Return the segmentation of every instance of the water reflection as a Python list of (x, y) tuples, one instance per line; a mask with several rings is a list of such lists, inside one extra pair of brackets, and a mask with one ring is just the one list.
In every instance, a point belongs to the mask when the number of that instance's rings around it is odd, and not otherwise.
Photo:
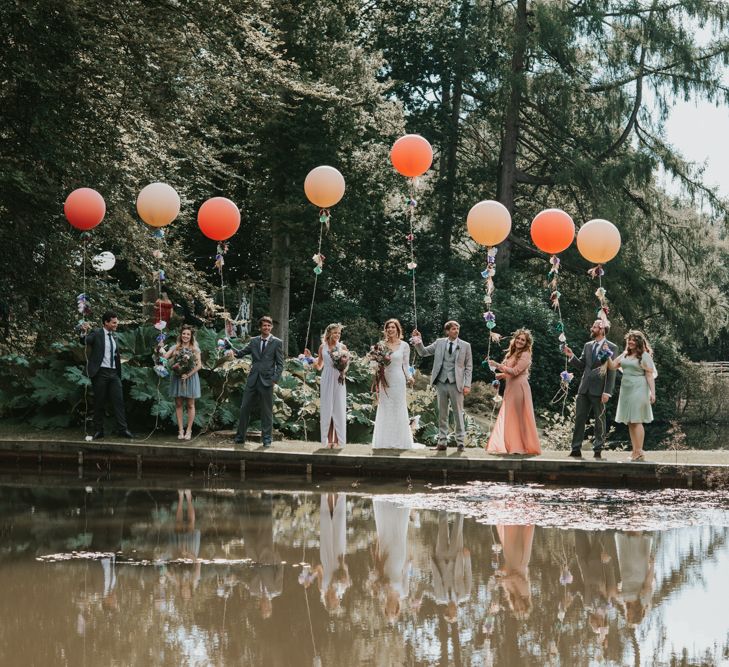
[(17, 664), (17, 655), (27, 664), (294, 665), (508, 665), (671, 664), (718, 664), (729, 657), (729, 620), (724, 612), (725, 573), (729, 567), (729, 529), (695, 525), (663, 531), (572, 530), (509, 524), (483, 525), (454, 512), (408, 509), (391, 496), (221, 491), (75, 490), (0, 488), (0, 591), (0, 664)]

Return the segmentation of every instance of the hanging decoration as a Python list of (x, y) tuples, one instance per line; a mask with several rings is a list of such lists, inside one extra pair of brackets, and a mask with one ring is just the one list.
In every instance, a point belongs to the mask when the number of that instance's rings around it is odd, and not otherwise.
[(507, 208), (498, 202), (490, 200), (477, 203), (470, 210), (467, 217), (467, 229), (470, 236), (476, 243), (486, 246), (486, 268), (480, 273), (485, 280), (485, 289), (484, 304), (487, 310), (482, 314), (489, 332), (487, 359), (489, 355), (491, 343), (499, 343), (501, 336), (494, 331), (496, 327), (496, 317), (492, 309), (493, 295), (495, 289), (494, 280), (496, 273), (496, 258), (498, 250), (496, 246), (507, 238), (511, 229), (511, 216)]
[(176, 219), (180, 211), (180, 198), (175, 189), (165, 183), (157, 182), (148, 185), (141, 190), (137, 198), (136, 206), (139, 217), (148, 225), (154, 228), (161, 228), (168, 225)]
[(92, 258), (91, 263), (95, 270), (102, 272), (110, 271), (114, 267), (116, 262), (116, 258), (114, 254), (108, 251), (105, 251)]
[[(559, 290), (559, 274), (561, 263), (557, 254), (567, 249), (573, 241), (575, 236), (575, 227), (574, 222), (568, 214), (560, 209), (547, 209), (542, 211), (533, 219), (530, 229), (531, 237), (536, 247), (542, 251), (551, 255), (550, 260), (550, 269), (547, 275), (550, 305), (556, 312), (558, 316), (558, 321), (555, 326), (558, 337), (560, 351), (566, 344), (566, 336), (560, 303), (561, 294)], [(574, 376), (568, 369), (568, 362), (566, 358), (564, 369), (560, 374), (560, 383), (558, 391), (552, 399), (553, 404), (562, 403), (562, 414), (564, 414), (570, 383)]]
[(204, 202), (198, 212), (198, 225), (203, 235), (212, 240), (217, 241), (214, 267), (219, 272), (221, 288), (222, 311), (224, 326), (227, 330), (230, 317), (225, 305), (224, 256), (228, 252), (229, 244), (225, 242), (232, 237), (238, 230), (240, 226), (240, 212), (235, 203), (225, 197), (214, 197)]
[(308, 200), (315, 206), (319, 208), (319, 234), (317, 252), (311, 257), (314, 264), (313, 271), (315, 276), (304, 347), (308, 347), (311, 324), (319, 276), (323, 273), (325, 256), (321, 253), (324, 230), (329, 231), (331, 217), (330, 208), (337, 204), (344, 195), (346, 187), (345, 180), (341, 173), (335, 168), (324, 164), (311, 170), (307, 175), (304, 182), (304, 193)]
[(603, 265), (613, 259), (619, 252), (621, 245), (621, 239), (620, 232), (614, 224), (604, 219), (593, 219), (581, 227), (577, 235), (577, 247), (582, 257), (596, 265), (588, 270), (588, 275), (593, 279), (598, 279), (598, 287), (595, 294), (599, 304), (596, 318), (607, 324), (610, 310), (606, 296), (606, 290), (602, 285), (602, 278), (605, 274)]
[(415, 238), (414, 229), (415, 211), (417, 204), (415, 193), (417, 186), (417, 178), (423, 175), (430, 169), (433, 159), (433, 152), (431, 144), (422, 136), (415, 134), (407, 134), (400, 138), (393, 144), (390, 154), (391, 162), (396, 171), (408, 179), (408, 194), (405, 200), (409, 231), (405, 238), (409, 251), (409, 260), (406, 265), (407, 270), (410, 274), (412, 282), (413, 306), (413, 319), (415, 328), (418, 328), (416, 286), (416, 273), (417, 265), (414, 248)]
[(64, 204), (64, 213), (69, 223), (75, 228), (81, 231), (88, 231), (94, 228), (103, 220), (106, 210), (105, 202), (102, 196), (96, 191), (90, 188), (77, 188), (69, 194)]

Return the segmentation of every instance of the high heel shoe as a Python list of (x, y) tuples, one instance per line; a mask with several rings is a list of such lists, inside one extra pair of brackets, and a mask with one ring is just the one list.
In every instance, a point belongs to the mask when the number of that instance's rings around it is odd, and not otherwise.
[(645, 461), (645, 457), (643, 452), (642, 451), (636, 456), (631, 456), (630, 459), (631, 462), (636, 462)]
[(184, 438), (183, 439), (188, 441), (191, 440), (192, 435), (190, 431), (188, 431), (188, 432), (184, 434)]
[(177, 439), (179, 440), (183, 440), (185, 437), (185, 435), (183, 431), (180, 431), (178, 434)]

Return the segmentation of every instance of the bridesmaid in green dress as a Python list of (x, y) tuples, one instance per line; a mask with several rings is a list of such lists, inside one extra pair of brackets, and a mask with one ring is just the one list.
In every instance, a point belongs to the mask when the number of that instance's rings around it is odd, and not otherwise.
[(644, 423), (649, 423), (653, 421), (652, 405), (655, 401), (655, 380), (657, 376), (650, 346), (644, 334), (636, 330), (631, 330), (625, 335), (626, 345), (625, 351), (616, 358), (607, 362), (611, 369), (621, 368), (622, 378), (615, 422), (628, 424), (632, 447), (631, 461), (643, 461)]

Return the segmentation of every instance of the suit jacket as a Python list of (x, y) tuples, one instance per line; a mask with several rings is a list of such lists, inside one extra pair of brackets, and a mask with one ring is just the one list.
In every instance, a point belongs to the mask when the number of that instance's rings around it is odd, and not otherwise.
[[(603, 376), (600, 372), (600, 368), (601, 364), (598, 360), (597, 355), (593, 353), (594, 341), (590, 340), (585, 345), (581, 357), (574, 356), (570, 359), (569, 363), (583, 372), (578, 390), (578, 394), (588, 394), (594, 396), (599, 396), (604, 393), (612, 394), (614, 390), (616, 371), (608, 369), (607, 373)], [(617, 347), (614, 343), (607, 341), (608, 347), (613, 353), (613, 358), (615, 358), (617, 351)]]
[[(103, 328), (96, 328), (80, 338), (82, 344), (85, 344), (87, 348), (87, 373), (90, 379), (96, 376), (100, 368), (104, 357), (105, 347), (105, 339), (108, 332)], [(121, 367), (121, 361), (118, 342), (116, 334), (112, 333), (115, 344), (115, 369), (120, 378), (122, 374)]]
[(283, 345), (281, 340), (272, 335), (269, 336), (263, 356), (261, 352), (261, 335), (252, 338), (245, 347), (234, 353), (237, 358), (250, 354), (253, 362), (248, 378), (247, 385), (253, 387), (259, 378), (264, 386), (269, 387), (279, 380), (283, 370), (284, 364)]
[[(454, 349), (455, 361), (455, 375), (457, 391), (462, 392), (464, 387), (471, 387), (473, 365), (471, 348), (470, 344), (458, 338)], [(443, 361), (448, 349), (448, 338), (443, 337), (426, 347), (422, 344), (422, 340), (413, 339), (415, 348), (420, 356), (434, 356), (433, 370), (431, 376), (431, 383), (435, 384), (442, 368)]]

